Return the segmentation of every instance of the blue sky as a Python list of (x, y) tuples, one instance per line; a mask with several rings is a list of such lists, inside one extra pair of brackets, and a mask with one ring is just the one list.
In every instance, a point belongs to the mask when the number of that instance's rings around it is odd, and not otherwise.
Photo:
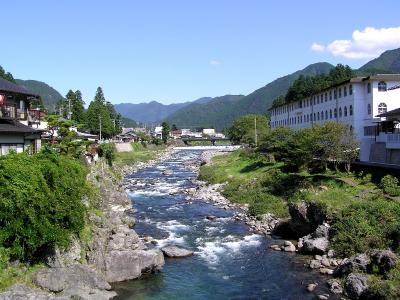
[(400, 47), (400, 2), (382, 0), (378, 2), (350, 1), (265, 1), (212, 0), (192, 1), (186, 0), (98, 1), (22, 1), (1, 1), (1, 29), (0, 64), (17, 78), (42, 80), (64, 94), (70, 89), (81, 89), (86, 103), (93, 99), (97, 86), (102, 86), (107, 99), (113, 103), (129, 102), (136, 103), (154, 100), (164, 103), (190, 101), (205, 96), (218, 96), (228, 94), (247, 94), (277, 78), (293, 72), (315, 62), (327, 61), (333, 64), (341, 62), (357, 68), (384, 49)]

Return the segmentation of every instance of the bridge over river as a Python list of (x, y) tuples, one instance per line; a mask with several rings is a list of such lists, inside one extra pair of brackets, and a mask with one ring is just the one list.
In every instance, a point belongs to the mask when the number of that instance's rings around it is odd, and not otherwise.
[(209, 137), (200, 138), (192, 137), (185, 137), (181, 140), (186, 144), (184, 145), (189, 145), (190, 142), (195, 142), (202, 141), (200, 142), (206, 141), (207, 143), (207, 141), (211, 142), (212, 145), (215, 145), (216, 142), (224, 141), (228, 142), (231, 141), (227, 138), (223, 138)]

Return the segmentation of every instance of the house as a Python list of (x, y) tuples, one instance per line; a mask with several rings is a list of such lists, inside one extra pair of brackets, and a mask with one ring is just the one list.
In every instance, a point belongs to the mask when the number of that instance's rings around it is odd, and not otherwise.
[(153, 133), (153, 137), (158, 138), (160, 138), (161, 140), (162, 136), (162, 131), (163, 127), (161, 126), (156, 126)]
[(133, 128), (122, 128), (122, 133), (116, 136), (117, 140), (121, 142), (127, 142), (138, 141), (139, 138), (138, 137), (136, 133), (135, 133)]
[(182, 130), (180, 129), (176, 129), (178, 130), (174, 130), (170, 132), (170, 136), (174, 139), (178, 139), (182, 137)]
[(38, 102), (40, 97), (19, 86), (4, 79), (0, 78), (0, 155), (6, 155), (11, 149), (19, 153), (29, 149), (33, 153), (39, 151), (41, 146), (41, 131), (28, 126), (33, 124), (30, 123), (32, 116), (30, 110), (33, 102)]
[(203, 129), (202, 133), (204, 134), (202, 135), (209, 136), (215, 136), (215, 129)]
[(277, 128), (282, 126), (297, 129), (310, 127), (316, 124), (323, 124), (329, 121), (339, 122), (351, 126), (360, 144), (360, 161), (369, 162), (374, 160), (375, 145), (376, 123), (380, 121), (379, 115), (395, 109), (399, 107), (400, 91), (400, 74), (378, 74), (378, 75), (363, 77), (356, 77), (331, 86), (321, 91), (301, 100), (273, 107), (270, 110), (271, 114), (270, 123), (271, 128)]

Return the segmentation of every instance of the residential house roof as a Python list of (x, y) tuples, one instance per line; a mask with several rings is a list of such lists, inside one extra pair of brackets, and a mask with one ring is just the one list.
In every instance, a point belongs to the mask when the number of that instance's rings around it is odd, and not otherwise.
[(28, 95), (29, 96), (39, 97), (39, 95), (33, 93), (23, 87), (13, 83), (9, 81), (2, 78), (0, 78), (0, 91), (10, 92)]
[(36, 133), (41, 133), (41, 131), (25, 125), (20, 123), (20, 122), (10, 119), (0, 119), (0, 133), (27, 133), (31, 134)]

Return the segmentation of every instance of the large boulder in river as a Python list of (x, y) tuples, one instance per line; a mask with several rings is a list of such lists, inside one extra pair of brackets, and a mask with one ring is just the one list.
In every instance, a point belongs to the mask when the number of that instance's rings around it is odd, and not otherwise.
[(367, 275), (356, 273), (352, 273), (347, 276), (347, 277), (344, 284), (344, 289), (347, 296), (351, 299), (363, 299), (364, 295), (366, 295), (368, 291), (368, 279)]
[(142, 273), (159, 271), (165, 263), (163, 253), (159, 250), (114, 250), (107, 254), (105, 261), (105, 277), (108, 282), (116, 282), (134, 279), (140, 277)]
[(165, 256), (174, 258), (191, 256), (194, 252), (193, 251), (182, 248), (180, 248), (176, 246), (168, 246), (161, 248), (161, 250)]
[(289, 211), (291, 218), (290, 222), (292, 231), (296, 233), (298, 237), (300, 237), (309, 234), (317, 229), (317, 227), (325, 222), (327, 218), (326, 210), (316, 203), (312, 202), (302, 202), (298, 203), (289, 203)]
[(314, 232), (299, 239), (298, 244), (298, 248), (299, 252), (306, 254), (316, 254), (320, 255), (324, 254), (328, 251), (329, 243), (329, 227), (326, 223), (322, 225), (318, 226)]

